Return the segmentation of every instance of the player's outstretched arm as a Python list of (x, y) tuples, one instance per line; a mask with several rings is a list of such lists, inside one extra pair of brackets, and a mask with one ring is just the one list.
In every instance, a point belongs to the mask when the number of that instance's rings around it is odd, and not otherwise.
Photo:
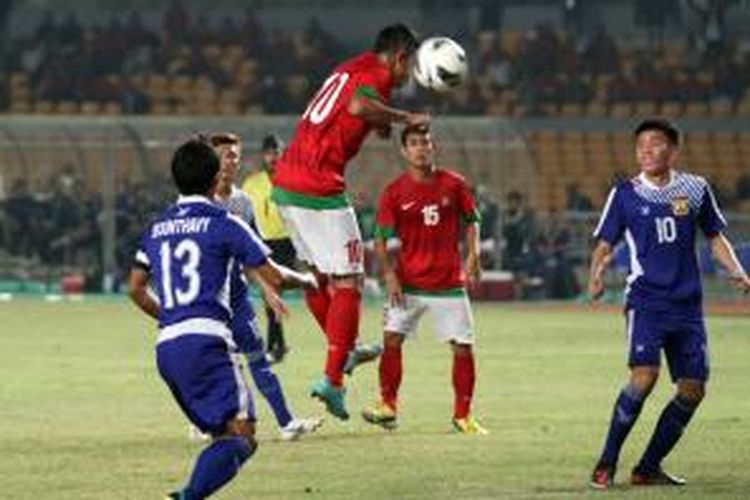
[(259, 272), (266, 273), (269, 277), (273, 274), (275, 280), (280, 279), (280, 287), (285, 288), (318, 288), (318, 283), (314, 274), (310, 272), (301, 273), (287, 267), (276, 262), (269, 258), (267, 264), (258, 269)]
[(131, 270), (128, 279), (129, 296), (133, 303), (146, 314), (157, 320), (160, 308), (158, 303), (150, 291), (148, 287), (150, 277), (148, 272), (140, 268), (136, 267)]
[(591, 300), (596, 301), (601, 297), (604, 291), (604, 285), (603, 276), (612, 259), (612, 246), (603, 240), (599, 240), (591, 255), (591, 261), (588, 285), (588, 293)]
[(427, 124), (430, 120), (430, 114), (419, 112), (412, 112), (391, 107), (383, 103), (378, 99), (373, 97), (355, 94), (349, 104), (348, 110), (353, 115), (359, 117), (379, 129), (386, 129), (391, 123), (402, 123), (408, 125)]
[(389, 301), (392, 306), (399, 307), (404, 304), (404, 300), (402, 287), (388, 256), (387, 243), (384, 238), (376, 237), (374, 240), (374, 250), (386, 287)]
[(274, 312), (277, 318), (280, 319), (288, 315), (288, 310), (285, 304), (276, 291), (281, 287), (283, 280), (279, 272), (267, 263), (257, 267), (245, 267), (243, 271), (246, 277), (256, 283), (260, 290), (265, 302)]
[(731, 244), (723, 233), (720, 233), (710, 239), (710, 243), (713, 255), (716, 259), (728, 273), (731, 281), (738, 290), (744, 293), (750, 292), (750, 279), (736, 255)]

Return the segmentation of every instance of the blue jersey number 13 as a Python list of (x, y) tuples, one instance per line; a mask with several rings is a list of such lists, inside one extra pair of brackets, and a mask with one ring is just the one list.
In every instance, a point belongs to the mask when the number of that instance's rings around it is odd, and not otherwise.
[[(175, 307), (175, 300), (178, 305), (185, 305), (194, 301), (200, 293), (201, 280), (198, 271), (201, 254), (200, 248), (196, 242), (190, 239), (186, 239), (179, 242), (173, 252), (169, 241), (162, 242), (160, 249), (162, 285), (164, 300), (163, 306), (168, 309)], [(185, 288), (174, 287), (172, 281), (172, 265), (174, 261), (182, 264), (181, 275), (187, 282)]]

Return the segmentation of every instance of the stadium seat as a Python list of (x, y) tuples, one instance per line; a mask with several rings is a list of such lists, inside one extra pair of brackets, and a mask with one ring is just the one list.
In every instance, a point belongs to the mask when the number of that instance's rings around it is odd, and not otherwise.
[(55, 106), (53, 102), (48, 100), (42, 100), (36, 102), (33, 107), (33, 111), (38, 114), (50, 114), (54, 112)]
[(101, 113), (101, 107), (100, 103), (92, 101), (88, 101), (81, 103), (80, 109), (80, 113), (86, 115), (95, 115)]
[(673, 119), (681, 117), (684, 113), (684, 108), (682, 103), (675, 101), (667, 101), (662, 104), (660, 110), (660, 114), (668, 118)]
[(632, 106), (628, 103), (616, 103), (611, 106), (609, 112), (609, 116), (613, 118), (630, 118), (633, 114), (633, 110)]
[(740, 102), (737, 107), (735, 111), (737, 115), (742, 117), (746, 117), (750, 116), (750, 92), (746, 92), (745, 96)]
[(80, 112), (80, 107), (78, 103), (74, 101), (62, 101), (58, 103), (57, 102), (55, 108), (55, 112), (59, 114), (76, 114)]
[(706, 104), (702, 102), (689, 102), (685, 107), (685, 116), (693, 118), (698, 118), (707, 116), (708, 112)]
[(641, 102), (635, 104), (633, 108), (633, 112), (635, 116), (639, 118), (643, 118), (654, 115), (657, 111), (657, 103), (652, 101), (647, 101)]
[(30, 100), (27, 98), (25, 99), (12, 99), (10, 106), (10, 112), (18, 114), (25, 114), (31, 112), (32, 108)]
[(709, 106), (709, 112), (710, 116), (715, 117), (726, 117), (732, 115), (734, 111), (732, 102), (728, 99), (719, 99), (711, 102)]

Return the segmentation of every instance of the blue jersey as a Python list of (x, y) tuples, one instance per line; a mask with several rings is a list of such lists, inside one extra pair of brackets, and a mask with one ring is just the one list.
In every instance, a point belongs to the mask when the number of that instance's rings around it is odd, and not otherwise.
[(610, 193), (593, 237), (614, 245), (624, 236), (630, 255), (629, 273), (626, 290), (626, 307), (656, 310), (669, 310), (687, 314), (700, 313), (702, 296), (701, 284), (695, 246), (698, 228), (707, 237), (716, 236), (727, 226), (708, 183), (702, 177), (672, 171), (670, 183), (660, 188), (641, 175), (617, 185)]
[[(267, 248), (246, 223), (202, 196), (183, 196), (160, 216), (142, 236), (140, 247), (136, 255), (136, 263), (148, 269), (160, 304), (159, 326), (162, 330), (162, 336), (173, 337), (186, 332), (212, 334), (227, 337), (226, 325), (231, 318), (230, 289), (231, 274), (242, 266), (258, 267), (266, 262)], [(189, 320), (195, 320), (184, 328), (179, 327)]]

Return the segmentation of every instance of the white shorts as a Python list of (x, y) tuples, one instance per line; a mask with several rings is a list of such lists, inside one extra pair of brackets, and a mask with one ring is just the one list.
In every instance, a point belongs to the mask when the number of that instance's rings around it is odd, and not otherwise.
[(339, 275), (364, 274), (362, 239), (354, 210), (350, 207), (331, 209), (313, 209), (289, 205), (279, 205), (279, 211), (288, 230), (299, 259), (313, 265), (323, 274)]
[(459, 344), (474, 344), (474, 323), (467, 294), (456, 296), (422, 295), (410, 293), (404, 293), (405, 304), (401, 307), (394, 307), (387, 302), (384, 308), (384, 331), (397, 333), (409, 338), (415, 337), (419, 321), (425, 312), (430, 311), (436, 337), (443, 342), (454, 341)]

